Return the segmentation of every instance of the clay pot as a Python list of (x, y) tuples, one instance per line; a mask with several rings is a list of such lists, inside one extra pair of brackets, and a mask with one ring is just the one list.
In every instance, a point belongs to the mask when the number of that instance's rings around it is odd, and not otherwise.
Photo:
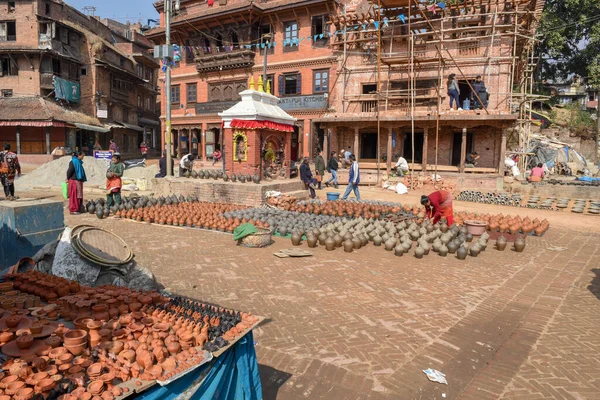
[(90, 394), (95, 395), (101, 395), (104, 390), (105, 384), (104, 382), (100, 380), (95, 380), (97, 381), (93, 381), (87, 386), (87, 390)]
[(524, 249), (526, 245), (526, 243), (524, 239), (522, 238), (517, 238), (514, 243), (514, 250), (517, 252), (522, 252)]
[(14, 333), (9, 331), (6, 329), (1, 333), (0, 334), (0, 342), (5, 343), (9, 342), (9, 341), (13, 340), (14, 336)]
[(5, 393), (8, 395), (13, 396), (21, 389), (23, 389), (26, 385), (26, 383), (22, 381), (16, 381), (11, 383), (6, 386)]
[(342, 246), (342, 242), (345, 240), (337, 233), (333, 236), (333, 239), (335, 243), (335, 247), (338, 248)]
[(354, 245), (352, 241), (348, 239), (343, 242), (344, 251), (348, 253), (352, 252), (354, 249)]
[(17, 338), (16, 341), (17, 346), (22, 350), (30, 348), (33, 345), (34, 337), (28, 333)]
[(496, 241), (496, 246), (497, 250), (502, 251), (504, 251), (507, 245), (507, 241), (505, 237), (502, 234)]
[(414, 254), (417, 259), (421, 259), (423, 258), (424, 252), (423, 248), (419, 247), (416, 247), (415, 250)]
[(373, 242), (375, 246), (380, 246), (382, 243), (383, 239), (378, 235), (377, 235), (373, 238)]
[(327, 237), (325, 241), (326, 250), (329, 251), (331, 251), (335, 249), (335, 242), (332, 237)]
[(448, 254), (448, 250), (447, 246), (443, 245), (439, 248), (438, 253), (439, 255), (443, 257), (444, 257)]
[(464, 246), (460, 246), (456, 252), (458, 260), (465, 260), (467, 256), (468, 252), (468, 251)]
[(394, 248), (394, 254), (397, 256), (402, 256), (404, 253), (404, 247), (401, 245), (399, 245)]
[(469, 254), (473, 257), (477, 257), (481, 250), (480, 246), (476, 244), (469, 249)]
[(139, 311), (142, 307), (143, 305), (140, 303), (131, 303), (130, 305), (129, 303), (129, 308), (132, 312)]
[(37, 334), (41, 333), (43, 329), (43, 325), (37, 322), (35, 322), (29, 328), (32, 334)]
[(309, 248), (313, 248), (317, 247), (318, 239), (314, 234), (311, 234), (307, 236), (307, 243)]
[(35, 393), (34, 394), (34, 389), (29, 387), (25, 387), (18, 390), (15, 394), (14, 400), (29, 400), (33, 398)]
[(10, 329), (16, 328), (22, 320), (23, 316), (16, 314), (12, 314), (4, 319), (6, 326)]
[(167, 349), (171, 355), (175, 355), (178, 354), (181, 348), (181, 345), (177, 342), (172, 342), (167, 345)]
[(87, 343), (88, 336), (88, 332), (84, 330), (78, 330), (73, 330), (68, 332), (63, 335), (64, 344), (71, 346), (78, 345), (82, 345)]
[(118, 355), (121, 357), (126, 360), (130, 363), (133, 363), (136, 359), (136, 355), (135, 351), (131, 350), (124, 350)]
[(35, 389), (38, 393), (42, 393), (47, 392), (51, 390), (55, 387), (56, 383), (53, 378), (47, 378), (38, 382)]
[(292, 245), (297, 246), (301, 245), (302, 237), (299, 232), (294, 231), (291, 236), (291, 239)]
[(54, 348), (55, 348), (61, 345), (63, 341), (61, 338), (53, 334), (45, 340), (45, 343), (50, 346)]

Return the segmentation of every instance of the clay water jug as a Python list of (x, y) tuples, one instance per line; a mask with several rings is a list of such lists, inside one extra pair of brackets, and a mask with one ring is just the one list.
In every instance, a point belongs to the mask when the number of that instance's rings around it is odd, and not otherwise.
[(448, 254), (448, 250), (447, 246), (443, 245), (439, 248), (438, 253), (439, 255), (443, 257), (444, 257)]
[(343, 243), (344, 251), (348, 253), (352, 252), (354, 248), (354, 244), (353, 244), (352, 240), (345, 240)]
[(402, 256), (404, 253), (404, 247), (401, 245), (399, 245), (394, 248), (394, 254), (397, 256)]
[(326, 250), (329, 251), (331, 251), (335, 249), (335, 243), (332, 237), (327, 237), (325, 241)]
[(394, 238), (388, 238), (388, 239), (385, 243), (385, 250), (388, 251), (392, 251), (394, 248), (396, 244), (396, 239)]
[(352, 240), (354, 248), (355, 249), (357, 250), (361, 248), (362, 246), (360, 239), (357, 237), (353, 237)]
[(294, 231), (291, 236), (291, 241), (294, 246), (298, 246), (301, 244), (302, 236), (296, 231)]
[(458, 260), (465, 260), (467, 256), (468, 251), (467, 250), (464, 246), (460, 246), (456, 252)]
[(424, 254), (424, 252), (422, 248), (421, 247), (417, 247), (415, 250), (414, 254), (417, 259), (422, 259)]
[(335, 247), (337, 248), (342, 246), (342, 242), (344, 241), (342, 237), (337, 232), (333, 237), (333, 239), (335, 243)]
[(447, 246), (448, 250), (448, 253), (453, 254), (457, 251), (458, 247), (458, 246), (454, 241), (450, 241)]
[(526, 245), (526, 243), (524, 239), (520, 237), (521, 238), (517, 238), (514, 243), (514, 250), (517, 252), (522, 252), (524, 249)]
[(496, 244), (496, 246), (497, 250), (502, 251), (504, 251), (507, 245), (507, 241), (505, 237), (502, 235), (497, 239)]
[(478, 257), (476, 256), (480, 253), (481, 249), (478, 244), (476, 244), (471, 247), (469, 252), (472, 257)]
[(378, 235), (373, 238), (373, 242), (375, 246), (380, 246), (382, 244), (382, 240), (381, 236)]
[(317, 247), (318, 240), (316, 236), (312, 233), (307, 236), (307, 243), (309, 248), (313, 248)]
[(325, 243), (328, 238), (328, 237), (324, 232), (320, 232), (322, 233), (318, 236), (319, 243), (322, 245), (325, 245)]

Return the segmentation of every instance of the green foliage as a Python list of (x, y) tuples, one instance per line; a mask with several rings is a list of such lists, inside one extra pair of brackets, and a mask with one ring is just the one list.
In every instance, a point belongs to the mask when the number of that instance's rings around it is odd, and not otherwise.
[(543, 68), (543, 79), (558, 80), (565, 80), (572, 75), (576, 74), (586, 78), (587, 83), (596, 86), (600, 86), (600, 0), (547, 0), (540, 26), (538, 30), (538, 35), (541, 40), (538, 46), (538, 50)]
[(573, 104), (560, 108), (553, 108), (550, 114), (551, 120), (566, 127), (577, 136), (586, 137), (590, 138), (594, 136), (596, 127), (596, 123), (592, 118), (590, 112), (581, 109), (581, 105), (577, 104)]

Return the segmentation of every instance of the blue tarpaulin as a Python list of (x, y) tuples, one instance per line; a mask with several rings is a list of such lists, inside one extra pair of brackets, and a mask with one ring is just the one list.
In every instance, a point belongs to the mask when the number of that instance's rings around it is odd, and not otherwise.
[(227, 400), (262, 400), (262, 391), (252, 332), (251, 331), (218, 358), (164, 387), (157, 386), (138, 395), (135, 399), (152, 400), (172, 400), (178, 397), (194, 400), (206, 400), (210, 399)]

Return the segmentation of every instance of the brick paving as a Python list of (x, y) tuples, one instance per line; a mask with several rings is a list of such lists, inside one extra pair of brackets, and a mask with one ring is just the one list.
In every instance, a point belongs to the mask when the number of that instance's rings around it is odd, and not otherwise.
[[(433, 254), (419, 261), (410, 256), (396, 257), (382, 248), (366, 247), (352, 254), (315, 249), (313, 258), (281, 259), (271, 256), (274, 251), (292, 246), (288, 240), (277, 239), (275, 244), (265, 250), (235, 247), (229, 235), (190, 229), (146, 225), (128, 221), (98, 220), (89, 216), (68, 217), (69, 224), (92, 223), (115, 231), (133, 247), (138, 262), (152, 270), (166, 289), (237, 309), (250, 310), (269, 319), (255, 333), (265, 399), (441, 399), (444, 393), (447, 399), (594, 399), (600, 388), (600, 363), (597, 356), (600, 345), (598, 314), (600, 310), (600, 270), (592, 271), (600, 265), (599, 233), (552, 228), (543, 238), (530, 238), (525, 253), (499, 252), (490, 247), (479, 256), (462, 262), (452, 257), (442, 258)], [(447, 374), (449, 386), (429, 382), (421, 371), (429, 366)], [(565, 246), (565, 251), (547, 250), (551, 246)]]

